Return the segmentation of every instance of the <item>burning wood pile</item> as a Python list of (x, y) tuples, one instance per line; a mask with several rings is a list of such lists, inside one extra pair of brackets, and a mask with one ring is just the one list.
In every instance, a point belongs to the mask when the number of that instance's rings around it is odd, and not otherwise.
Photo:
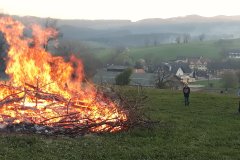
[[(129, 125), (125, 112), (120, 111), (120, 107), (117, 108), (116, 104), (109, 99), (103, 98), (102, 93), (98, 92), (92, 100), (86, 100), (84, 96), (76, 93), (77, 97), (72, 97), (68, 99), (59, 94), (46, 92), (38, 87), (27, 84), (23, 87), (15, 87), (5, 84), (0, 84), (1, 88), (10, 92), (10, 93), (0, 101), (1, 127), (4, 130), (10, 128), (21, 131), (27, 131), (45, 134), (62, 134), (69, 135), (84, 134), (92, 132), (112, 132), (121, 130)], [(86, 91), (84, 94), (87, 95)]]
[(86, 84), (82, 82), (84, 78), (83, 70), (83, 66), (80, 60), (72, 56), (69, 62), (65, 62), (62, 57), (54, 57), (43, 48), (49, 38), (58, 33), (51, 28), (43, 28), (37, 25), (30, 26), (31, 30), (31, 36), (24, 36), (25, 25), (8, 17), (0, 17), (0, 30), (3, 34), (8, 47), (7, 65), (5, 72), (10, 76), (9, 81), (0, 83), (0, 126), (1, 130), (29, 131), (38, 133), (59, 134), (85, 134), (91, 132), (115, 132), (125, 129), (131, 124), (128, 118), (129, 112), (120, 105), (120, 101), (115, 101), (109, 98), (105, 97), (103, 93), (97, 91), (92, 84)]

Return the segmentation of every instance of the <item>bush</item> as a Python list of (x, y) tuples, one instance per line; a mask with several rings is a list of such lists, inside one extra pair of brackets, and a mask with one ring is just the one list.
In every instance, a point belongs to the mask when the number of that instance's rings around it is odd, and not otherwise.
[(224, 89), (225, 88), (236, 88), (238, 84), (238, 79), (235, 73), (230, 71), (226, 71), (222, 76), (221, 82), (222, 81)]
[(127, 69), (118, 75), (116, 76), (115, 80), (117, 85), (128, 85), (130, 82), (130, 77), (132, 73), (132, 69), (129, 68)]

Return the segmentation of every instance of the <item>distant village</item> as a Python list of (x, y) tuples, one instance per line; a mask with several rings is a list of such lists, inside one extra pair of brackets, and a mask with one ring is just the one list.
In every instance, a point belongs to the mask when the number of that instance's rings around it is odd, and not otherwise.
[[(165, 88), (180, 89), (185, 82), (190, 85), (194, 82), (201, 80), (207, 80), (220, 79), (221, 75), (226, 71), (234, 71), (238, 70), (231, 67), (223, 66), (225, 65), (219, 66), (215, 65), (214, 67), (209, 68), (211, 60), (202, 56), (199, 57), (179, 57), (175, 60), (164, 62), (160, 62), (159, 64), (152, 66), (147, 65), (144, 59), (139, 59), (135, 66), (131, 67), (133, 71), (130, 78), (131, 80), (129, 84), (130, 85), (134, 86), (138, 85), (146, 87), (154, 87)], [(93, 81), (97, 84), (116, 84), (115, 80), (116, 76), (122, 72), (130, 66), (117, 65), (111, 64), (105, 68), (99, 69), (96, 75), (94, 76)], [(226, 59), (240, 59), (240, 52), (230, 52), (226, 54)], [(197, 89), (200, 89), (205, 86), (197, 85), (198, 86), (191, 85)], [(158, 85), (160, 81), (161, 86)]]

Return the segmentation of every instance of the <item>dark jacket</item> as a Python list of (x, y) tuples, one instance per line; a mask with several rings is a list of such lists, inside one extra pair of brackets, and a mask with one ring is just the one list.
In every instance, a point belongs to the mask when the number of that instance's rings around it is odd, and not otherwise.
[(190, 88), (187, 86), (186, 85), (183, 89), (183, 93), (185, 97), (188, 97), (190, 93)]

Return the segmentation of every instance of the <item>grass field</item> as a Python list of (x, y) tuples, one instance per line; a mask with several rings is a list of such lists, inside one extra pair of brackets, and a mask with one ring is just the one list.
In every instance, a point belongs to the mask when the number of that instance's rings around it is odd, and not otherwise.
[(190, 98), (190, 106), (186, 107), (183, 104), (183, 99), (181, 91), (174, 91), (151, 89), (147, 89), (146, 92), (149, 96), (149, 100), (144, 109), (147, 115), (154, 120), (160, 120), (160, 125), (150, 130), (142, 128), (137, 128), (125, 132), (114, 134), (92, 135), (88, 135), (76, 138), (60, 137), (48, 137), (36, 135), (0, 134), (0, 160), (24, 160), (28, 159), (55, 160), (63, 159), (76, 160), (113, 160), (117, 159), (128, 160), (151, 160), (166, 159), (183, 160), (188, 159), (192, 160), (197, 159), (214, 159), (218, 160), (223, 159), (240, 159), (240, 154), (239, 150), (240, 146), (240, 116), (237, 111), (238, 109), (238, 99), (233, 96), (222, 94), (214, 94), (199, 92), (192, 92)]
[(194, 82), (193, 84), (196, 84), (203, 85), (208, 88), (214, 88), (219, 89), (223, 88), (223, 84), (221, 80), (219, 79), (215, 80), (202, 80)]
[(146, 58), (150, 57), (154, 60), (159, 60), (157, 61), (166, 60), (173, 60), (177, 58), (179, 56), (190, 57), (201, 56), (211, 58), (219, 58), (221, 50), (220, 46), (216, 45), (215, 42), (209, 41), (207, 42), (196, 42), (185, 44), (166, 44), (155, 47), (142, 48), (138, 48), (130, 50), (129, 54), (133, 57), (142, 58)]
[[(240, 49), (239, 45), (240, 41), (240, 39), (235, 39), (231, 40), (227, 40), (209, 41), (198, 42), (200, 41), (191, 42), (186, 44), (163, 44), (153, 47), (147, 47), (129, 48), (129, 50), (124, 53), (134, 61), (139, 60), (137, 59), (143, 58), (154, 63), (158, 63), (161, 61), (175, 60), (178, 57), (199, 57), (201, 56), (212, 59), (219, 59), (223, 57), (223, 52), (229, 50), (236, 49)], [(105, 48), (101, 48), (94, 51), (94, 53), (98, 59), (104, 63), (109, 56), (114, 53), (114, 49)]]

